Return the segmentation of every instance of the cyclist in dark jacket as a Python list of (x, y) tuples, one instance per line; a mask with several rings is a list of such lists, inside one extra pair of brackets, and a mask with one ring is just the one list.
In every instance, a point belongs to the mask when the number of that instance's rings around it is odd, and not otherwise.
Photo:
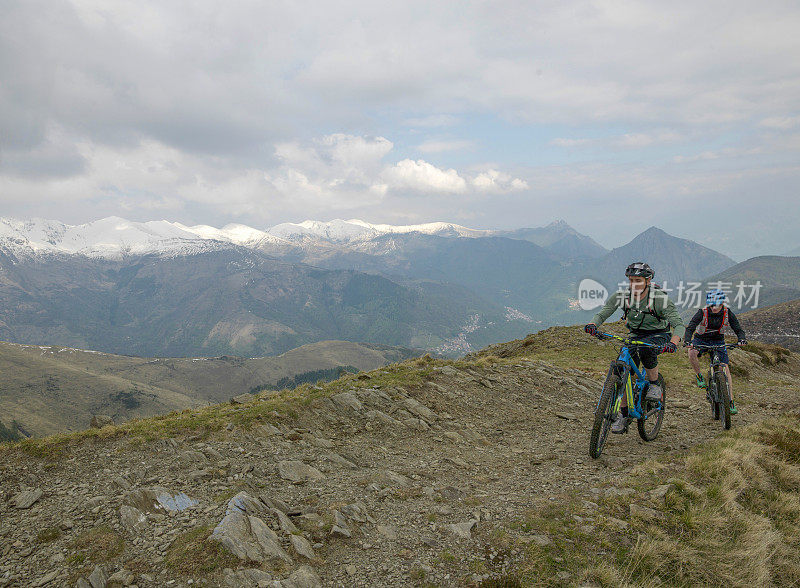
[[(739, 346), (746, 344), (746, 335), (733, 311), (725, 305), (727, 295), (721, 290), (717, 289), (707, 293), (706, 300), (706, 307), (699, 309), (695, 314), (687, 326), (685, 339), (688, 343), (688, 357), (696, 376), (696, 382), (699, 387), (706, 388), (707, 384), (702, 374), (698, 358), (710, 350), (704, 349), (697, 349), (691, 346), (696, 343), (702, 345), (725, 345), (724, 333), (725, 327), (730, 327), (736, 334)], [(717, 351), (727, 378), (730, 395), (730, 414), (737, 414), (738, 410), (734, 405), (732, 379), (729, 367), (728, 349), (721, 348)]]

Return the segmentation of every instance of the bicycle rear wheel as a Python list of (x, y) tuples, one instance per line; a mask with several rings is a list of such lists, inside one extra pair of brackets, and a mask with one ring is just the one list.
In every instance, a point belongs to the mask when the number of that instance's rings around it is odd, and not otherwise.
[(662, 389), (662, 396), (660, 401), (647, 400), (645, 396), (642, 402), (643, 418), (637, 419), (637, 427), (640, 437), (646, 441), (652, 441), (658, 436), (663, 420), (665, 410), (666, 394), (666, 389), (663, 376), (659, 373), (658, 383)]
[(730, 402), (727, 377), (722, 369), (718, 369), (715, 374), (715, 378), (717, 391), (719, 411), (719, 418), (725, 430), (729, 430), (731, 427)]
[(616, 416), (615, 406), (620, 395), (621, 387), (621, 379), (613, 370), (609, 370), (595, 414), (593, 426), (590, 437), (590, 443), (589, 454), (593, 459), (597, 459), (601, 453), (609, 432), (612, 422)]

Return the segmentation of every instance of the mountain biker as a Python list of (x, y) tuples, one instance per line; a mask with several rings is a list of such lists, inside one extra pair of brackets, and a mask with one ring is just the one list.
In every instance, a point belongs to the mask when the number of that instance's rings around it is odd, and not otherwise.
[[(629, 281), (629, 288), (614, 293), (584, 329), (589, 334), (597, 336), (599, 326), (618, 309), (622, 309), (627, 328), (637, 340), (659, 346), (661, 348), (643, 347), (631, 349), (637, 364), (639, 359), (644, 366), (649, 384), (646, 399), (656, 401), (661, 399), (663, 391), (658, 382), (659, 373), (657, 356), (659, 352), (666, 353), (674, 353), (685, 332), (685, 327), (683, 321), (666, 292), (653, 283), (654, 271), (646, 262), (634, 262), (626, 268), (625, 274)], [(621, 401), (621, 410), (611, 429), (614, 434), (627, 432), (628, 416), (627, 397), (622, 394)]]
[[(692, 348), (693, 344), (708, 345), (725, 345), (723, 330), (729, 326), (736, 334), (740, 346), (746, 344), (746, 335), (733, 311), (725, 305), (727, 297), (722, 290), (717, 289), (708, 292), (706, 296), (706, 306), (698, 310), (687, 325), (686, 336), (689, 360), (696, 375), (696, 382), (699, 387), (706, 388), (707, 384), (702, 376), (698, 358), (710, 350)], [(733, 396), (732, 378), (730, 373), (728, 352), (726, 348), (722, 347), (715, 352), (718, 354), (728, 381), (728, 389), (730, 393), (730, 414), (737, 414), (738, 410), (735, 406)]]

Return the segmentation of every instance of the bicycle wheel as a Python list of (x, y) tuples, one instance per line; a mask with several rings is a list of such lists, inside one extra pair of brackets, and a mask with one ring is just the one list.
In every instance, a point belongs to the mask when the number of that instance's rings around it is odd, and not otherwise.
[(730, 402), (727, 378), (722, 369), (718, 369), (715, 374), (715, 378), (717, 391), (719, 411), (719, 417), (724, 429), (727, 430), (731, 428)]
[(662, 389), (662, 397), (660, 401), (655, 401), (644, 399), (642, 403), (643, 413), (643, 418), (637, 419), (637, 427), (640, 437), (646, 441), (652, 441), (658, 436), (663, 420), (665, 410), (666, 396), (666, 389), (663, 376), (659, 373), (658, 383)]
[(616, 416), (615, 405), (620, 393), (621, 387), (621, 381), (619, 375), (612, 370), (609, 370), (595, 414), (593, 427), (591, 432), (589, 453), (590, 457), (597, 459), (601, 453), (609, 432), (612, 422)]
[(712, 371), (708, 371), (707, 382), (708, 392), (711, 402), (711, 407), (713, 419), (718, 421), (720, 418), (720, 406), (718, 400), (718, 392), (716, 382)]

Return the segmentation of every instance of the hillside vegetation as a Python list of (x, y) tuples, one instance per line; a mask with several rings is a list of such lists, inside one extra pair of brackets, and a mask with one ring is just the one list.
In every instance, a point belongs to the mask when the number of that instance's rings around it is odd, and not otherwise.
[(27, 346), (0, 342), (0, 420), (9, 428), (15, 420), (26, 435), (38, 436), (87, 428), (94, 414), (106, 415), (119, 422), (136, 417), (152, 416), (186, 408), (228, 401), (231, 397), (257, 389), (274, 389), (279, 381), (319, 370), (332, 370), (341, 366), (353, 366), (358, 369), (369, 370), (420, 354), (410, 349), (336, 341), (325, 341), (297, 348), (276, 357), (244, 358), (228, 356), (212, 358), (144, 358), (121, 356), (54, 346)]
[(760, 342), (732, 353), (739, 413), (727, 434), (712, 420), (702, 392), (692, 385), (685, 355), (662, 357), (668, 407), (660, 437), (647, 445), (634, 434), (612, 437), (599, 461), (588, 458), (588, 433), (603, 376), (616, 351), (613, 344), (591, 339), (576, 328), (561, 327), (493, 347), (459, 361), (420, 358), (341, 378), (334, 382), (257, 395), (249, 404), (222, 404), (61, 436), (23, 441), (0, 452), (0, 537), (4, 537), (0, 585), (21, 586), (36, 582), (70, 585), (91, 575), (143, 586), (202, 584), (216, 586), (688, 586), (793, 586), (800, 580), (798, 553), (800, 514), (800, 422), (798, 415), (800, 356)]

